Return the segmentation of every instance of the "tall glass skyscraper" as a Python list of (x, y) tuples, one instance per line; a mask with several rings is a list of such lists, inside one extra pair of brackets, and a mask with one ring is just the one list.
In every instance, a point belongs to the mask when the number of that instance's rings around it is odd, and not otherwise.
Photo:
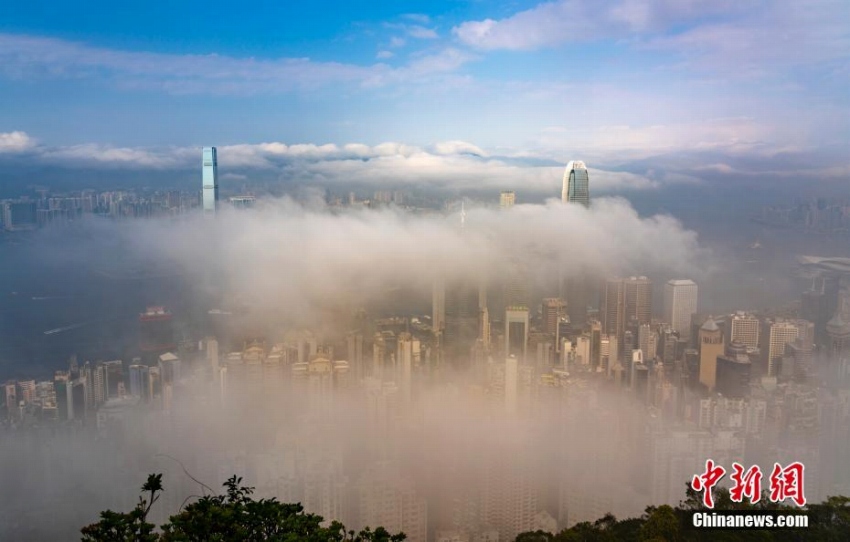
[(218, 204), (219, 194), (219, 190), (217, 174), (217, 153), (215, 147), (204, 147), (202, 153), (202, 170), (203, 192), (203, 209), (205, 214), (215, 214)]
[(588, 172), (584, 162), (580, 161), (571, 161), (567, 164), (563, 179), (562, 194), (562, 202), (580, 203), (586, 207), (589, 207), (589, 185)]

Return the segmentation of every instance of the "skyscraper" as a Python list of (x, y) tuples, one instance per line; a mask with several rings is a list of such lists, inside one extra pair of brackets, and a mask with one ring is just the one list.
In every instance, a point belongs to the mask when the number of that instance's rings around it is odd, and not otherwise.
[(717, 357), (723, 355), (725, 351), (722, 331), (713, 318), (709, 317), (701, 327), (699, 331), (699, 381), (710, 390), (714, 390), (716, 386), (717, 370)]
[(203, 209), (205, 214), (215, 214), (218, 205), (219, 191), (217, 172), (217, 152), (215, 147), (204, 147), (202, 153), (203, 158), (202, 165), (203, 199)]
[(742, 311), (737, 311), (731, 318), (730, 342), (737, 342), (751, 348), (759, 348), (759, 340), (761, 323), (757, 317), (749, 313)]
[(502, 191), (500, 195), (500, 207), (503, 209), (508, 209), (514, 205), (516, 199), (516, 195), (514, 191)]
[(589, 206), (589, 182), (587, 169), (583, 161), (571, 161), (567, 164), (563, 179), (562, 194), (562, 202), (579, 203), (587, 207)]
[(786, 344), (793, 342), (798, 336), (798, 326), (793, 322), (784, 320), (768, 321), (769, 336), (768, 337), (768, 349), (767, 362), (768, 376), (777, 376), (778, 366), (785, 352)]
[(625, 291), (623, 279), (619, 278), (611, 278), (604, 281), (600, 308), (602, 329), (604, 334), (619, 336), (623, 334), (625, 329)]
[(690, 338), (691, 316), (697, 311), (698, 287), (692, 280), (684, 279), (680, 280), (674, 279), (665, 283), (664, 300), (664, 321), (670, 324), (673, 330), (678, 332), (682, 338)]
[(624, 325), (628, 324), (630, 320), (634, 319), (640, 324), (650, 323), (652, 312), (652, 284), (651, 280), (644, 276), (632, 277), (624, 280), (624, 302), (625, 310)]
[(505, 356), (515, 356), (522, 362), (526, 361), (529, 327), (529, 314), (528, 309), (524, 306), (508, 306), (506, 309), (505, 322)]

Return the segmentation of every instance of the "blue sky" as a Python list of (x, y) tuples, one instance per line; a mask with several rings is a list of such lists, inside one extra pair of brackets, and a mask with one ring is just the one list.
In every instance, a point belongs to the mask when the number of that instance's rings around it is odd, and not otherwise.
[[(0, 7), (0, 160), (85, 167), (170, 169), (186, 166), (198, 146), (213, 144), (233, 150), (222, 154), (223, 166), (262, 169), (292, 167), (293, 153), (278, 146), (335, 144), (338, 150), (311, 157), (314, 162), (330, 158), (351, 175), (349, 159), (365, 160), (414, 179), (427, 175), (491, 176), (495, 167), (507, 180), (527, 158), (558, 163), (578, 156), (608, 172), (628, 170), (639, 177), (626, 181), (609, 176), (611, 186), (657, 186), (666, 177), (699, 183), (702, 172), (771, 175), (770, 157), (783, 156), (818, 156), (825, 176), (847, 177), (850, 112), (850, 4), (841, 0), (788, 1), (580, 0), (545, 2), (488, 2), (455, 0), (440, 2), (132, 2), (9, 2)], [(388, 141), (408, 152), (386, 156), (374, 149)], [(447, 141), (453, 149), (475, 146), (476, 153), (436, 152)], [(639, 165), (652, 158), (666, 164), (664, 173)], [(370, 151), (346, 152), (346, 144), (365, 145)], [(527, 180), (542, 174), (536, 170), (519, 175)], [(675, 158), (686, 155), (691, 159), (686, 168)], [(334, 173), (305, 171), (321, 179)], [(539, 183), (549, 183), (553, 169)]]

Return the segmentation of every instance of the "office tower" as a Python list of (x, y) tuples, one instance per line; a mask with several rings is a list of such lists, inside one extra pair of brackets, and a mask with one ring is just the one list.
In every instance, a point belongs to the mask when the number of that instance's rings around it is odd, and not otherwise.
[(543, 300), (543, 331), (546, 333), (555, 337), (557, 343), (559, 323), (566, 315), (566, 303), (562, 300), (558, 298), (547, 298)]
[(347, 348), (347, 358), (350, 363), (356, 379), (359, 380), (365, 376), (364, 357), (364, 338), (362, 333), (355, 331), (348, 333), (346, 338)]
[(243, 195), (241, 196), (234, 196), (229, 198), (229, 202), (232, 207), (238, 209), (251, 209), (255, 207), (256, 203), (256, 196)]
[(790, 321), (784, 320), (777, 320), (773, 321), (768, 321), (768, 334), (767, 376), (778, 376), (778, 369), (785, 352), (786, 345), (797, 339), (799, 331), (796, 324)]
[(432, 329), (435, 334), (442, 333), (445, 326), (445, 308), (446, 310), (445, 299), (446, 293), (444, 280), (442, 278), (438, 278), (433, 282), (432, 297)]
[(97, 365), (92, 372), (93, 379), (92, 384), (92, 390), (94, 406), (98, 406), (104, 403), (107, 399), (106, 380), (106, 369), (101, 365)]
[(727, 353), (717, 357), (716, 391), (725, 397), (733, 399), (741, 399), (749, 396), (750, 388), (751, 369), (752, 364), (748, 356), (744, 353), (727, 351)]
[(560, 284), (559, 295), (566, 303), (570, 321), (575, 325), (582, 325), (587, 322), (589, 308), (596, 309), (601, 297), (600, 286), (603, 284), (586, 269), (572, 276), (564, 277)]
[(149, 378), (149, 367), (145, 365), (133, 364), (129, 368), (130, 395), (136, 397), (145, 398), (150, 395), (147, 389), (150, 383)]
[(333, 392), (334, 382), (333, 365), (327, 355), (323, 353), (318, 353), (309, 361), (307, 371), (308, 408), (311, 413), (322, 418), (326, 419), (331, 416), (333, 404)]
[(528, 275), (524, 266), (521, 262), (514, 260), (506, 269), (507, 273), (503, 285), (503, 296), (502, 303), (504, 307), (515, 306), (529, 307), (531, 303), (528, 288)]
[(618, 359), (618, 354), (619, 350), (617, 338), (614, 336), (602, 334), (600, 344), (600, 365), (609, 376)]
[(523, 306), (510, 306), (506, 308), (505, 323), (505, 356), (516, 356), (521, 362), (525, 363), (526, 359), (529, 328), (529, 313), (527, 308)]
[(624, 322), (628, 322), (632, 319), (636, 319), (638, 324), (650, 323), (652, 312), (652, 281), (645, 276), (624, 278), (624, 295), (625, 315)]
[(502, 210), (511, 208), (515, 204), (516, 196), (514, 191), (502, 191), (500, 195), (500, 207)]
[(177, 356), (172, 353), (165, 353), (159, 357), (159, 361), (158, 365), (161, 372), (162, 382), (170, 384), (176, 382), (180, 379), (181, 361)]
[(671, 364), (677, 360), (679, 338), (678, 333), (669, 327), (664, 327), (659, 335), (657, 352), (662, 362), (666, 364)]
[(203, 210), (205, 214), (211, 215), (215, 214), (218, 206), (219, 194), (219, 189), (217, 173), (217, 151), (215, 147), (203, 147), (202, 154)]
[(815, 324), (816, 337), (819, 344), (828, 344), (827, 324), (835, 315), (838, 305), (840, 282), (836, 277), (820, 276), (813, 279), (812, 287), (801, 295), (801, 317)]
[(488, 350), (491, 345), (491, 327), (488, 308), (485, 306), (479, 309), (479, 334), (478, 338), (484, 348)]
[(590, 363), (594, 371), (600, 364), (600, 353), (601, 337), (603, 333), (603, 328), (600, 322), (594, 319), (589, 322), (590, 344)]
[(123, 364), (121, 360), (104, 362), (103, 366), (105, 371), (106, 387), (106, 398), (114, 398), (119, 396), (119, 389), (123, 384)]
[(699, 381), (711, 391), (715, 389), (716, 383), (717, 371), (716, 369), (718, 356), (724, 355), (724, 342), (722, 332), (713, 318), (709, 317), (700, 328), (699, 333)]
[(583, 161), (572, 161), (567, 164), (563, 178), (562, 191), (562, 202), (577, 203), (587, 207), (589, 206), (589, 182), (587, 169)]
[(691, 316), (696, 313), (698, 297), (698, 285), (690, 279), (672, 279), (665, 284), (664, 297), (664, 321), (669, 323), (674, 331), (678, 332), (681, 338), (689, 339), (691, 330), (690, 324)]
[(213, 337), (208, 337), (205, 342), (205, 349), (207, 362), (210, 368), (213, 378), (217, 378), (219, 374), (220, 359), (219, 354), (219, 342)]
[(402, 395), (402, 399), (406, 402), (410, 402), (412, 393), (412, 371), (420, 362), (420, 343), (418, 339), (413, 338), (411, 334), (406, 332), (400, 334), (398, 338), (397, 345), (396, 363), (398, 368), (395, 380), (399, 384)]
[(624, 333), (626, 317), (625, 306), (625, 287), (622, 278), (612, 278), (605, 281), (603, 285), (601, 305), (600, 309), (601, 315), (602, 332), (609, 335), (620, 336)]
[(11, 415), (16, 409), (18, 404), (17, 397), (17, 389), (16, 384), (13, 380), (13, 382), (8, 382), (3, 385), (4, 393), (4, 402), (7, 412)]
[(86, 393), (84, 380), (78, 378), (68, 382), (67, 395), (68, 403), (68, 419), (80, 419), (84, 417), (86, 413), (86, 406), (85, 399)]
[(828, 337), (827, 350), (831, 362), (836, 362), (846, 360), (850, 354), (850, 289), (844, 289), (839, 290), (837, 307), (833, 317), (826, 323), (826, 332)]
[(738, 311), (731, 317), (731, 325), (730, 342), (739, 343), (751, 348), (759, 348), (760, 322), (754, 315), (742, 311)]
[(26, 200), (19, 200), (17, 201), (7, 201), (0, 204), (3, 209), (2, 215), (3, 217), (3, 227), (7, 230), (11, 231), (16, 230), (22, 230), (34, 228), (37, 224), (37, 202)]
[(515, 355), (511, 355), (506, 358), (505, 367), (505, 406), (506, 412), (510, 415), (514, 415), (517, 413), (518, 375), (518, 360)]
[(453, 282), (450, 288), (446, 288), (445, 305), (445, 329), (443, 333), (445, 349), (455, 356), (468, 354), (477, 338), (480, 302), (480, 296), (479, 287), (470, 281), (461, 281)]

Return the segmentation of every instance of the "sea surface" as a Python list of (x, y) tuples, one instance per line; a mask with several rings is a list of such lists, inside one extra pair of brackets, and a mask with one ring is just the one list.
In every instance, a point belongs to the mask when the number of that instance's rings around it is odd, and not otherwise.
[(135, 270), (129, 271), (121, 267), (123, 256), (120, 251), (106, 252), (97, 240), (77, 238), (74, 233), (66, 235), (55, 232), (28, 232), (0, 233), (0, 381), (13, 378), (49, 378), (53, 371), (66, 368), (70, 357), (76, 355), (81, 363), (86, 360), (128, 359), (138, 341), (138, 315), (149, 305), (166, 305), (179, 317), (189, 304), (181, 276), (174, 274), (154, 274), (150, 276)]

